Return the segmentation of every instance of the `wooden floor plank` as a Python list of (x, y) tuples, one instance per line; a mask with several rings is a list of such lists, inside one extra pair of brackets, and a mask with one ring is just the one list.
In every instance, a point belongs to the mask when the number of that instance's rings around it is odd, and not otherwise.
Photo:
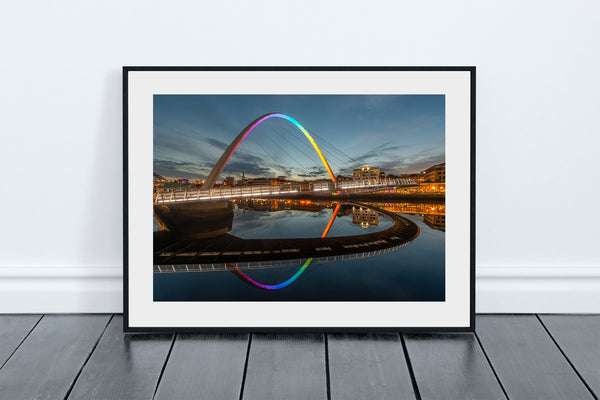
[(413, 388), (401, 341), (398, 334), (328, 334), (328, 351), (331, 400), (355, 399), (359, 400), (368, 399), (416, 399)]
[(4, 364), (19, 345), (39, 320), (42, 315), (0, 315), (0, 366), (4, 365)]
[(567, 400), (578, 399), (592, 399), (593, 397), (561, 353), (536, 317), (532, 315), (494, 316), (477, 316), (476, 330), (483, 347), (509, 398), (513, 400), (524, 399), (528, 400), (541, 399), (563, 399)]
[(324, 334), (253, 334), (249, 356), (243, 398), (245, 400), (266, 400), (271, 399), (302, 400), (309, 399), (314, 400), (327, 399), (327, 389)]
[(164, 400), (211, 399), (238, 400), (240, 396), (249, 339), (249, 334), (179, 334), (174, 345), (156, 394), (156, 400)]
[(26, 399), (63, 399), (69, 390), (77, 375), (88, 358), (110, 319), (110, 315), (45, 315), (36, 327), (0, 371), (0, 398), (13, 400)]
[(600, 398), (600, 315), (540, 315), (539, 317), (561, 349), (587, 384), (589, 389), (594, 393), (597, 398)]
[(68, 399), (125, 399), (132, 400), (152, 399), (156, 387), (172, 343), (173, 335), (169, 334), (123, 334), (123, 317), (120, 315), (113, 318), (92, 355), (80, 375)]
[(496, 378), (474, 334), (405, 334), (404, 337), (408, 355), (419, 391), (422, 399), (475, 399), (479, 400), (490, 399), (506, 399), (501, 387)]

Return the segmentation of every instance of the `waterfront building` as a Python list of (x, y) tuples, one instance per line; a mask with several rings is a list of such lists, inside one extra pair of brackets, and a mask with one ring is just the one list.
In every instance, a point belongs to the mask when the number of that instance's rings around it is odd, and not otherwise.
[(367, 208), (363, 207), (353, 206), (352, 209), (353, 223), (359, 224), (363, 228), (367, 228), (372, 225), (379, 225), (379, 214), (377, 211)]
[(422, 173), (424, 177), (424, 182), (445, 182), (445, 162), (428, 168), (424, 171)]
[(237, 185), (238, 186), (244, 186), (248, 185), (248, 181), (245, 176), (245, 175), (244, 171), (242, 174), (242, 178), (238, 180)]
[(348, 177), (341, 175), (337, 175), (336, 177), (336, 181), (340, 182), (343, 181), (352, 181), (354, 180), (353, 177)]
[(164, 184), (169, 181), (168, 180), (160, 175), (156, 173), (153, 173), (153, 188), (155, 192), (160, 191), (164, 191)]
[(268, 185), (270, 180), (267, 178), (253, 178), (255, 179), (251, 179), (249, 183), (252, 185)]
[(418, 182), (423, 182), (425, 179), (424, 173), (415, 173), (413, 174), (403, 174), (395, 175), (389, 174), (386, 178), (391, 179), (397, 178), (414, 180)]
[(363, 165), (361, 168), (353, 170), (353, 175), (354, 179), (362, 182), (366, 184), (373, 184), (379, 182), (380, 172), (380, 168), (372, 167), (368, 165)]
[(153, 178), (154, 182), (160, 183), (164, 183), (169, 181), (168, 180), (160, 175), (156, 173), (153, 173)]
[(426, 224), (433, 229), (439, 230), (441, 231), (445, 231), (445, 215), (439, 215), (429, 214), (423, 216), (423, 220), (425, 224)]
[(399, 188), (393, 191), (394, 193), (403, 194), (407, 194), (420, 195), (424, 194), (439, 195), (445, 194), (445, 182), (423, 182), (418, 185)]
[(229, 176), (225, 178), (224, 185), (227, 186), (235, 186), (235, 181), (234, 177)]

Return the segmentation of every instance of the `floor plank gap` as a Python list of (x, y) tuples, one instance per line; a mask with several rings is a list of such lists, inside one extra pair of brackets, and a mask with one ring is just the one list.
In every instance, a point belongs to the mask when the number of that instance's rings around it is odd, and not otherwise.
[(494, 367), (490, 361), (489, 357), (477, 333), (478, 332), (474, 332), (474, 335), (484, 355), (487, 362), (502, 391), (507, 400), (509, 399), (509, 398), (505, 389)]
[(414, 393), (417, 400), (422, 400), (420, 393), (411, 362), (406, 345), (404, 335), (400, 333), (400, 338), (403, 350), (411, 381), (413, 388)]
[[(239, 400), (244, 371), (248, 351), (249, 333), (178, 333), (167, 362), (159, 385), (154, 397), (155, 400), (186, 400), (190, 399), (223, 400)], [(248, 397), (248, 377), (244, 386), (244, 398)], [(254, 339), (251, 346), (254, 351)], [(251, 362), (247, 369), (251, 370)]]
[(43, 314), (29, 331), (26, 335), (19, 343), (17, 346), (11, 353), (8, 357), (2, 364), (0, 367), (0, 371), (2, 369), (11, 358), (17, 351), (29, 336), (35, 329), (40, 322), (44, 316), (44, 314)]
[(327, 335), (326, 333), (324, 338), (325, 346), (325, 356), (326, 378), (327, 400), (331, 400), (331, 387), (329, 359), (328, 333)]
[(587, 387), (582, 382), (534, 313), (521, 315), (494, 315), (477, 317), (477, 335), (505, 391), (509, 398), (535, 400), (560, 399), (564, 400), (577, 399), (594, 399)]
[(179, 334), (175, 333), (172, 338), (169, 350), (166, 357), (162, 368), (157, 381), (152, 398), (154, 400), (154, 397), (155, 399), (160, 384), (165, 370), (172, 352), (176, 339), (178, 335)]
[(110, 323), (114, 317), (114, 314), (112, 314), (105, 326), (103, 330), (94, 344), (89, 354), (81, 366), (72, 382), (69, 387), (64, 397), (64, 400), (68, 399), (73, 389), (83, 370), (86, 365), (99, 344), (102, 337), (106, 331)]
[(249, 335), (245, 361), (241, 384), (239, 400), (242, 400), (243, 396), (246, 378), (248, 366), (248, 362), (249, 358), (253, 334), (250, 333)]
[(557, 348), (571, 367), (576, 374), (595, 400), (599, 400), (592, 389), (589, 385), (581, 375), (580, 373), (563, 350), (542, 320), (538, 314), (534, 314)]
[(302, 400), (306, 399), (317, 400), (327, 400), (324, 334), (280, 332), (282, 333), (262, 333), (253, 335), (251, 352), (249, 353), (248, 364), (244, 389), (244, 400)]

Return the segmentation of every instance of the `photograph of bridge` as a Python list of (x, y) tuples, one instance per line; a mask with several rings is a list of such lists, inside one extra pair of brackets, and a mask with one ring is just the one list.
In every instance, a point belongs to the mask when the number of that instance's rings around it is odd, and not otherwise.
[(154, 213), (153, 284), (154, 301), (445, 301), (445, 95), (153, 95), (153, 209)]

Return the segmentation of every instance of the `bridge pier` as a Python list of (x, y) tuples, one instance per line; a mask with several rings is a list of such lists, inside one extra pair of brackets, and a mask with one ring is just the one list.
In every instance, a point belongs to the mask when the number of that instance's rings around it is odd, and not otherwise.
[(175, 237), (185, 239), (200, 239), (216, 237), (225, 234), (232, 229), (234, 207), (232, 202), (228, 201), (214, 201), (212, 202), (198, 202), (163, 204), (155, 204), (153, 210), (158, 224), (161, 229), (168, 232)]

